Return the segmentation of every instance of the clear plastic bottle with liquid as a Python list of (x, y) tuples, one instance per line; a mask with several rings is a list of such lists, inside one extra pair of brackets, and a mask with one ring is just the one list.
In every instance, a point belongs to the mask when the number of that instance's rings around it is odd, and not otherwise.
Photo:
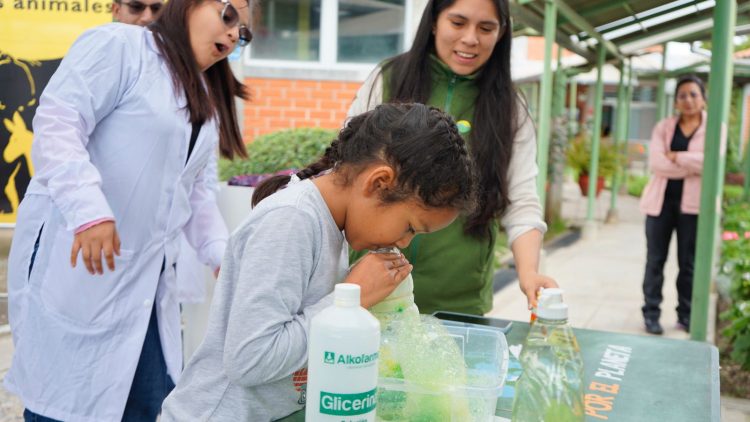
[(584, 421), (583, 388), (583, 363), (578, 344), (572, 329), (568, 323), (568, 306), (563, 302), (561, 289), (544, 289), (539, 297), (536, 314), (537, 319), (531, 326), (519, 359), (523, 368), (523, 372), (516, 386), (512, 415), (512, 420), (519, 422), (571, 422)]

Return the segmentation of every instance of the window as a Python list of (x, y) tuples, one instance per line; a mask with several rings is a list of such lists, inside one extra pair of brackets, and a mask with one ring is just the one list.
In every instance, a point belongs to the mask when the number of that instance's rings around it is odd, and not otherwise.
[(633, 96), (633, 101), (646, 102), (656, 102), (656, 97), (657, 91), (656, 87), (648, 85), (640, 85), (635, 88)]
[(262, 18), (253, 30), (254, 38), (252, 43), (251, 58), (264, 59), (306, 61), (318, 61), (320, 56), (320, 22), (321, 0), (267, 0), (262, 7)]
[(413, 0), (266, 0), (262, 3), (261, 18), (253, 29), (254, 38), (249, 51), (249, 65), (278, 67), (281, 60), (293, 68), (301, 66), (314, 67), (327, 68), (338, 63), (357, 65), (374, 64), (403, 51), (407, 42), (404, 35), (409, 32), (408, 24), (412, 22)]
[(339, 4), (338, 21), (338, 62), (375, 63), (401, 52), (403, 44), (405, 9), (404, 0), (341, 0)]

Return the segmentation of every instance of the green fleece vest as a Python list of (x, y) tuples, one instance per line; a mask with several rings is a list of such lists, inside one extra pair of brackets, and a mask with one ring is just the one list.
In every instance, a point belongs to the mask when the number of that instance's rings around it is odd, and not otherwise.
[[(421, 313), (429, 314), (439, 310), (467, 313), (481, 315), (491, 310), (493, 295), (492, 281), (493, 271), (493, 255), (498, 226), (497, 220), (492, 222), (487, 238), (481, 240), (464, 234), (463, 230), (465, 219), (461, 217), (442, 231), (415, 236), (409, 247), (401, 251), (414, 267), (413, 273), (415, 301)], [(473, 124), (474, 103), (478, 94), (478, 89), (475, 83), (475, 75), (465, 76), (456, 75), (441, 61), (433, 56), (431, 60), (432, 79), (433, 83), (430, 98), (428, 104), (439, 108), (451, 115), (456, 121), (465, 120)], [(385, 72), (383, 98), (385, 102), (389, 101), (389, 74)], [(354, 262), (366, 252), (351, 252), (349, 261)]]

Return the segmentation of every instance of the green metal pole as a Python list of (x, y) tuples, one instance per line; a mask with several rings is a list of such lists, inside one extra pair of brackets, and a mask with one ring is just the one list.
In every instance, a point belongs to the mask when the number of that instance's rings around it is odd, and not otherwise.
[(531, 96), (529, 105), (531, 114), (533, 119), (538, 126), (539, 122), (539, 84), (531, 84), (530, 91)]
[(666, 114), (666, 101), (665, 92), (666, 72), (667, 52), (668, 44), (664, 42), (663, 46), (662, 59), (662, 65), (658, 77), (657, 105), (657, 122), (662, 120)]
[(563, 116), (564, 111), (567, 76), (562, 67), (562, 55), (563, 49), (558, 47), (557, 64), (557, 68), (554, 74), (554, 83), (552, 99), (552, 107), (551, 116), (555, 118)]
[[(626, 140), (631, 139), (630, 134), (630, 123), (632, 116), (632, 101), (634, 89), (634, 84), (633, 59), (628, 60), (627, 73), (626, 98), (626, 105), (625, 120), (624, 135)], [(625, 177), (621, 177), (620, 182), (627, 191), (628, 179), (626, 173)]]
[(598, 175), (598, 164), (601, 134), (602, 114), (603, 93), (604, 89), (603, 70), (606, 54), (604, 46), (600, 44), (598, 47), (597, 68), (597, 78), (594, 101), (594, 123), (592, 128), (591, 153), (591, 159), (589, 173), (588, 199), (587, 216), (586, 223), (590, 226), (594, 224), (594, 214), (596, 187)]
[(577, 134), (578, 125), (577, 118), (577, 81), (574, 76), (570, 81), (569, 102), (569, 109), (568, 132), (568, 137), (569, 139), (573, 137)]
[(621, 177), (623, 160), (620, 154), (621, 147), (627, 140), (627, 120), (626, 95), (627, 91), (626, 82), (626, 74), (628, 67), (623, 60), (620, 71), (620, 77), (617, 95), (616, 127), (614, 139), (614, 144), (618, 159), (616, 168), (612, 176), (611, 185), (612, 190), (610, 208), (607, 218), (608, 223), (617, 221), (617, 199)]
[(555, 38), (557, 14), (557, 5), (554, 0), (545, 0), (545, 16), (544, 35), (545, 39), (544, 58), (544, 67), (541, 84), (541, 95), (539, 107), (538, 138), (538, 148), (537, 163), (539, 170), (537, 177), (537, 189), (540, 200), (540, 203), (543, 209), (546, 201), (546, 190), (550, 135), (551, 105), (553, 88), (552, 69), (552, 49)]
[(632, 101), (634, 93), (634, 82), (633, 61), (629, 59), (628, 68), (628, 83), (626, 96), (627, 100), (627, 108), (628, 112), (627, 115), (627, 119), (628, 123), (626, 131), (626, 138), (630, 139), (629, 133), (630, 123), (632, 116)]
[(713, 261), (716, 250), (716, 234), (719, 222), (724, 173), (725, 150), (721, 147), (726, 142), (725, 137), (729, 111), (733, 68), (733, 46), (732, 42), (736, 19), (736, 0), (717, 1), (714, 11), (714, 24), (712, 36), (712, 47), (711, 68), (709, 76), (709, 96), (707, 126), (705, 138), (712, 141), (705, 144), (701, 191), (701, 204), (698, 221), (691, 314), (690, 333), (693, 340), (706, 341), (710, 289), (713, 273)]

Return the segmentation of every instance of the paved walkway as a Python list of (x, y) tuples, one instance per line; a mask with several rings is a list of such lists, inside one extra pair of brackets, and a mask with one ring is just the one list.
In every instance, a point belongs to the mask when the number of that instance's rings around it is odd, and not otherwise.
[[(605, 190), (596, 202), (595, 218), (597, 225), (595, 238), (589, 239), (583, 238), (569, 246), (560, 248), (546, 256), (542, 264), (544, 272), (555, 279), (565, 291), (565, 300), (569, 304), (571, 325), (577, 327), (645, 335), (640, 308), (643, 299), (641, 289), (645, 260), (644, 216), (639, 212), (637, 198), (621, 195), (617, 201), (619, 220), (616, 224), (603, 224), (610, 205), (610, 195)], [(665, 329), (665, 337), (684, 339), (689, 338), (688, 334), (676, 328), (676, 312), (677, 296), (675, 282), (677, 272), (676, 248), (673, 242), (665, 272), (664, 298), (661, 321)], [(495, 294), (493, 310), (490, 315), (505, 319), (528, 320), (529, 312), (526, 308), (526, 301), (515, 282)], [(574, 226), (583, 226), (587, 209), (586, 198), (581, 196), (578, 186), (571, 183), (565, 186), (562, 216)]]
[[(641, 286), (645, 256), (645, 237), (643, 233), (643, 218), (637, 207), (637, 199), (624, 196), (618, 197), (618, 204), (620, 220), (617, 224), (602, 224), (610, 204), (609, 192), (604, 192), (597, 202), (596, 219), (598, 223), (596, 239), (584, 239), (550, 253), (543, 262), (545, 273), (555, 278), (566, 291), (566, 301), (570, 307), (570, 317), (572, 326), (601, 330), (648, 335), (644, 332), (640, 309), (642, 299)], [(674, 280), (677, 272), (674, 243), (665, 273), (664, 302), (662, 320), (667, 338), (688, 339), (688, 334), (676, 328), (676, 292)], [(495, 294), (495, 305), (491, 315), (507, 319), (528, 320), (529, 315), (524, 298), (515, 282)], [(577, 185), (568, 182), (565, 187), (563, 216), (574, 225), (583, 225), (587, 201), (580, 194)], [(744, 400), (722, 399), (722, 421), (727, 422), (750, 422), (750, 404)], [(20, 403), (0, 387), (0, 422), (22, 421)], [(9, 365), (12, 348), (9, 336), (0, 336), (0, 380), (4, 375)]]

